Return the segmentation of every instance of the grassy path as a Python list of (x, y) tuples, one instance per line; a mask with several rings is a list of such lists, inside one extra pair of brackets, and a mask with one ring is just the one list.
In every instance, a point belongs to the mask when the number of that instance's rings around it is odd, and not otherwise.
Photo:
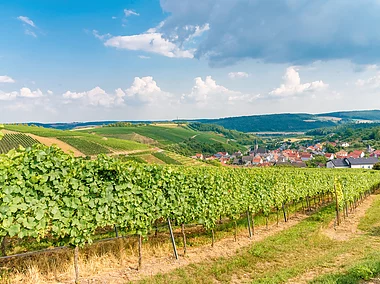
[[(380, 240), (379, 236), (380, 226), (380, 195), (373, 197), (374, 203), (360, 223), (358, 228), (365, 231), (347, 240), (338, 240), (330, 237), (323, 232), (334, 218), (334, 210), (332, 206), (325, 208), (290, 228), (253, 245), (249, 248), (242, 249), (234, 257), (224, 257), (210, 260), (180, 268), (168, 274), (160, 274), (143, 280), (142, 283), (271, 283), (302, 283), (302, 276), (309, 271), (315, 270), (316, 275), (312, 275), (312, 279), (323, 273), (323, 269), (329, 273), (324, 277), (337, 277), (348, 274), (350, 268), (361, 263), (375, 259), (380, 251)], [(325, 283), (323, 279), (317, 283)], [(358, 283), (356, 282), (341, 282), (345, 283)]]

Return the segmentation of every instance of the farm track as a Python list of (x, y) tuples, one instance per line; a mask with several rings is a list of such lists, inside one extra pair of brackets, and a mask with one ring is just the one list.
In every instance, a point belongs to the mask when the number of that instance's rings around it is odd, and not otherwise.
[[(342, 241), (349, 241), (365, 233), (358, 229), (359, 222), (365, 215), (367, 211), (371, 206), (377, 197), (376, 195), (371, 195), (364, 200), (362, 204), (351, 213), (349, 215), (339, 226), (334, 228), (334, 220), (330, 223), (328, 227), (322, 230), (322, 233), (328, 237), (333, 240)], [(345, 264), (352, 262), (361, 258), (361, 255), (357, 256), (352, 253), (344, 253), (336, 257), (332, 265), (330, 265), (327, 267), (317, 267), (303, 274), (291, 279), (286, 283), (291, 284), (306, 284), (312, 280), (316, 277), (321, 275), (339, 272), (339, 268)]]
[[(297, 224), (309, 216), (300, 213), (286, 222), (280, 222), (278, 226), (275, 224), (269, 225), (267, 230), (264, 226), (256, 228), (255, 233), (252, 239), (248, 238), (248, 233), (244, 231), (239, 233), (236, 243), (233, 236), (216, 241), (213, 248), (209, 245), (200, 246), (194, 248), (188, 247), (187, 252), (185, 257), (181, 254), (182, 248), (179, 247), (180, 256), (179, 260), (175, 260), (171, 253), (160, 257), (154, 257), (144, 256), (143, 265), (142, 269), (136, 271), (136, 259), (130, 259), (126, 261), (126, 268), (101, 273), (95, 276), (85, 277), (81, 278), (81, 283), (113, 283), (118, 284), (137, 281), (148, 278), (160, 273), (168, 273), (178, 268), (193, 264), (199, 263), (205, 261), (211, 261), (223, 257), (233, 257), (241, 249), (251, 246), (255, 242), (261, 241), (282, 231), (290, 228)], [(65, 283), (72, 283), (72, 281), (64, 282)]]
[(60, 140), (56, 138), (47, 137), (43, 137), (28, 133), (24, 133), (27, 135), (33, 138), (43, 144), (47, 146), (49, 146), (56, 145), (66, 153), (74, 152), (74, 156), (79, 157), (85, 156), (84, 154), (75, 148)]

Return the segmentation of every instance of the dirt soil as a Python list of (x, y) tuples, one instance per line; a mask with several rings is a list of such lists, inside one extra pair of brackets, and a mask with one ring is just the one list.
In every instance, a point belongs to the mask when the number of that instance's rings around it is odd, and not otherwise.
[(60, 140), (56, 138), (46, 137), (42, 137), (32, 134), (28, 133), (24, 133), (29, 136), (30, 136), (41, 143), (47, 146), (49, 146), (56, 145), (66, 153), (68, 153), (73, 152), (76, 157), (82, 156), (86, 156), (84, 154), (79, 151), (75, 148)]
[(187, 248), (187, 253), (185, 257), (181, 253), (183, 248), (178, 248), (180, 255), (179, 260), (175, 260), (172, 254), (161, 257), (157, 257), (143, 258), (143, 266), (141, 270), (136, 269), (137, 263), (137, 259), (126, 261), (126, 268), (102, 273), (95, 276), (81, 278), (81, 283), (125, 283), (131, 281), (136, 281), (162, 273), (167, 273), (175, 269), (186, 266), (190, 264), (199, 263), (203, 261), (212, 260), (222, 257), (230, 257), (235, 255), (241, 249), (249, 246), (268, 237), (276, 234), (297, 224), (302, 220), (308, 217), (307, 215), (299, 214), (286, 222), (280, 222), (278, 227), (276, 224), (270, 225), (268, 229), (264, 227), (257, 228), (252, 239), (249, 238), (247, 232), (240, 232), (236, 243), (233, 236), (216, 241), (213, 248), (209, 245), (193, 248)]
[(353, 212), (349, 212), (349, 216), (345, 218), (341, 217), (341, 223), (339, 226), (335, 226), (335, 220), (331, 222), (327, 228), (323, 232), (325, 235), (334, 240), (342, 241), (346, 241), (362, 233), (358, 228), (359, 221), (365, 216), (366, 211), (370, 208), (376, 197), (376, 195), (371, 195), (363, 201), (363, 203), (358, 206)]

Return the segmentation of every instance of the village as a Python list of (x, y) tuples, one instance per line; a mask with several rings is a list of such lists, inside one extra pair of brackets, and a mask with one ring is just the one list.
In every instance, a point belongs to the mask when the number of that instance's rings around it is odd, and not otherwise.
[(324, 142), (306, 147), (300, 146), (296, 149), (289, 149), (285, 143), (276, 150), (269, 150), (265, 147), (259, 147), (257, 144), (253, 147), (248, 152), (244, 153), (240, 151), (233, 153), (223, 152), (219, 152), (209, 156), (198, 153), (191, 158), (207, 161), (211, 161), (218, 160), (223, 166), (258, 167), (285, 166), (292, 166), (302, 168), (310, 167), (329, 168), (353, 168), (372, 169), (374, 165), (380, 162), (380, 150), (376, 150), (369, 146), (364, 150), (355, 150), (347, 151), (343, 148), (347, 148), (351, 145), (345, 141), (339, 145), (342, 149), (334, 153), (327, 152), (328, 146), (337, 147), (337, 142)]

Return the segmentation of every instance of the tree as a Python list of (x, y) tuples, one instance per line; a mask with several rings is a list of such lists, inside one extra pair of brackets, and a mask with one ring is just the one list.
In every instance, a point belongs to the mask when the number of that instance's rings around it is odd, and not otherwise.
[(380, 170), (380, 162), (376, 163), (373, 167), (374, 170)]
[(339, 151), (337, 148), (330, 144), (327, 144), (326, 147), (326, 152), (329, 153), (334, 153), (334, 154)]

